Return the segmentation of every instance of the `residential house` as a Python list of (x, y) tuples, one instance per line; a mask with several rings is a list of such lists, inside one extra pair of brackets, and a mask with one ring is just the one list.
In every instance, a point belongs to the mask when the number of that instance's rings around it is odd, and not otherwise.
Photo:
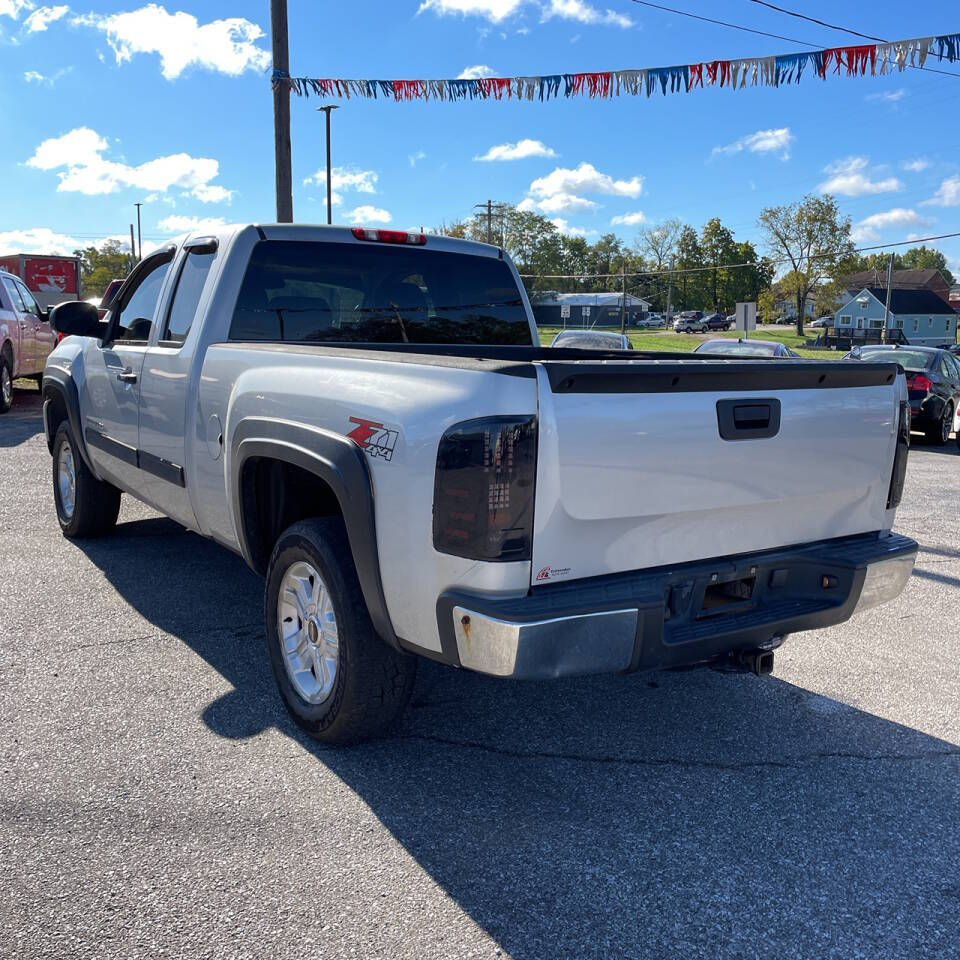
[[(957, 342), (957, 314), (944, 299), (930, 289), (909, 289), (893, 288), (890, 292), (890, 311), (884, 338), (889, 341), (904, 339), (909, 343), (929, 346)], [(865, 287), (838, 309), (834, 318), (834, 333), (836, 337), (877, 341), (883, 336), (886, 289), (881, 287)]]
[[(935, 293), (948, 303), (950, 302), (950, 286), (941, 272), (936, 269), (902, 269), (892, 271), (892, 289), (929, 290)], [(887, 271), (883, 269), (872, 269), (852, 274), (841, 279), (847, 294), (846, 300), (852, 299), (864, 288), (873, 289), (878, 288), (887, 289)]]
[[(536, 323), (540, 326), (576, 327), (619, 326), (621, 322), (621, 305), (622, 295), (618, 293), (562, 293), (548, 292), (533, 296), (531, 303)], [(650, 309), (650, 302), (627, 293), (626, 298), (626, 325), (633, 325), (646, 316)]]

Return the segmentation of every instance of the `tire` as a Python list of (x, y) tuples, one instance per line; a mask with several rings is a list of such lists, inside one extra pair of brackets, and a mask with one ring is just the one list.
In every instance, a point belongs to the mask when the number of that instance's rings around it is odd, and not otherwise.
[(343, 521), (338, 518), (318, 518), (295, 523), (281, 535), (273, 551), (268, 567), (265, 594), (265, 630), (269, 657), (282, 700), (295, 723), (310, 736), (330, 744), (351, 744), (383, 734), (399, 719), (409, 700), (415, 680), (417, 663), (415, 657), (393, 650), (376, 634), (363, 597)]
[(926, 428), (925, 433), (925, 439), (931, 444), (937, 446), (943, 446), (947, 444), (953, 424), (953, 406), (951, 402), (948, 402), (940, 419)]
[(115, 527), (120, 507), (121, 493), (115, 486), (95, 478), (80, 455), (68, 423), (64, 421), (57, 429), (53, 447), (53, 478), (54, 498), (59, 524), (64, 535), (70, 539), (101, 536), (112, 532)]
[(5, 414), (11, 409), (13, 401), (13, 384), (11, 364), (8, 356), (5, 352), (0, 354), (0, 414)]

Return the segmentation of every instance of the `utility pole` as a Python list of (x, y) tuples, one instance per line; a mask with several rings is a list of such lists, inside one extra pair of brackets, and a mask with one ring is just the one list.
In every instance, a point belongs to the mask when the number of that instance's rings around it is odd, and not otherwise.
[(492, 245), (492, 200), (488, 199), (487, 204), (487, 243)]
[(892, 278), (894, 259), (894, 255), (891, 254), (888, 261), (887, 280), (887, 285), (885, 303), (884, 321), (882, 335), (884, 342), (888, 341), (888, 324), (891, 300)]
[[(290, 120), (290, 86), (284, 83), (277, 83), (274, 90), (274, 115), (277, 221), (281, 223), (291, 223), (293, 219)], [(273, 68), (284, 73), (289, 73), (287, 0), (271, 0), (271, 31)]]
[(338, 105), (331, 104), (318, 107), (318, 112), (324, 112), (326, 120), (326, 176), (327, 198), (327, 225), (332, 224), (332, 185), (331, 154), (331, 114), (332, 110), (337, 109)]
[(143, 204), (140, 201), (134, 204), (137, 209), (137, 229), (138, 249), (138, 253), (137, 257), (138, 261), (142, 260), (142, 245), (141, 222), (141, 216), (140, 209)]
[(625, 261), (622, 263), (621, 280), (621, 318), (620, 331), (621, 335), (625, 335), (626, 317), (626, 284)]
[(666, 322), (671, 323), (671, 311), (672, 289), (674, 265), (674, 257), (671, 256), (669, 272), (668, 291), (666, 313)]
[(131, 262), (130, 269), (132, 270), (137, 261), (134, 234), (134, 227), (131, 222), (130, 227)]

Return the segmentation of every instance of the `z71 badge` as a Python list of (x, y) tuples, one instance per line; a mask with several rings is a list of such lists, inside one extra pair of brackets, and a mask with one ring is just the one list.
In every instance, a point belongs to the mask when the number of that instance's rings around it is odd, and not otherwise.
[(358, 425), (345, 436), (353, 440), (373, 458), (379, 457), (388, 461), (392, 459), (398, 436), (398, 431), (385, 428), (382, 423), (354, 417), (349, 417), (350, 422)]

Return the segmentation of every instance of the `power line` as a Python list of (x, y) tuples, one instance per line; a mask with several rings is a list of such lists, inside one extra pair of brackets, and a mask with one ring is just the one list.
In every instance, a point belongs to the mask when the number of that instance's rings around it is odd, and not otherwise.
[(854, 30), (828, 23), (828, 22), (780, 7), (765, 0), (751, 0), (749, 1), (784, 14), (807, 21), (826, 28), (860, 37), (866, 39), (884, 43), (889, 41), (882, 38), (858, 32)]
[[(700, 15), (655, 3), (650, 0), (631, 0), (636, 4), (712, 24), (722, 26), (740, 31), (803, 45), (815, 49), (822, 49), (821, 44), (789, 37), (726, 21)], [(905, 64), (909, 68), (926, 72), (940, 74), (960, 79), (960, 74), (931, 67), (920, 67), (914, 64)], [(819, 23), (811, 18), (778, 8), (774, 8), (782, 12)], [(879, 42), (888, 42), (881, 39)], [(853, 33), (856, 31), (843, 31)], [(833, 29), (844, 29), (836, 27)], [(861, 34), (857, 36), (866, 36)]]
[[(902, 246), (923, 244), (932, 241), (960, 237), (960, 231), (952, 233), (918, 238), (911, 240), (873, 245), (854, 248), (853, 253), (862, 253)], [(519, 274), (524, 279), (583, 279), (620, 278), (625, 274), (619, 271), (614, 273), (552, 274)], [(673, 270), (674, 275), (747, 268), (756, 268), (761, 266), (762, 262), (746, 262), (735, 264), (713, 264), (701, 267), (677, 268)], [(630, 277), (665, 276), (671, 271), (662, 269), (653, 271), (629, 271), (625, 275)], [(769, 265), (774, 266), (793, 262), (789, 257), (764, 261)], [(829, 259), (833, 254), (815, 254), (800, 259), (807, 260)]]

